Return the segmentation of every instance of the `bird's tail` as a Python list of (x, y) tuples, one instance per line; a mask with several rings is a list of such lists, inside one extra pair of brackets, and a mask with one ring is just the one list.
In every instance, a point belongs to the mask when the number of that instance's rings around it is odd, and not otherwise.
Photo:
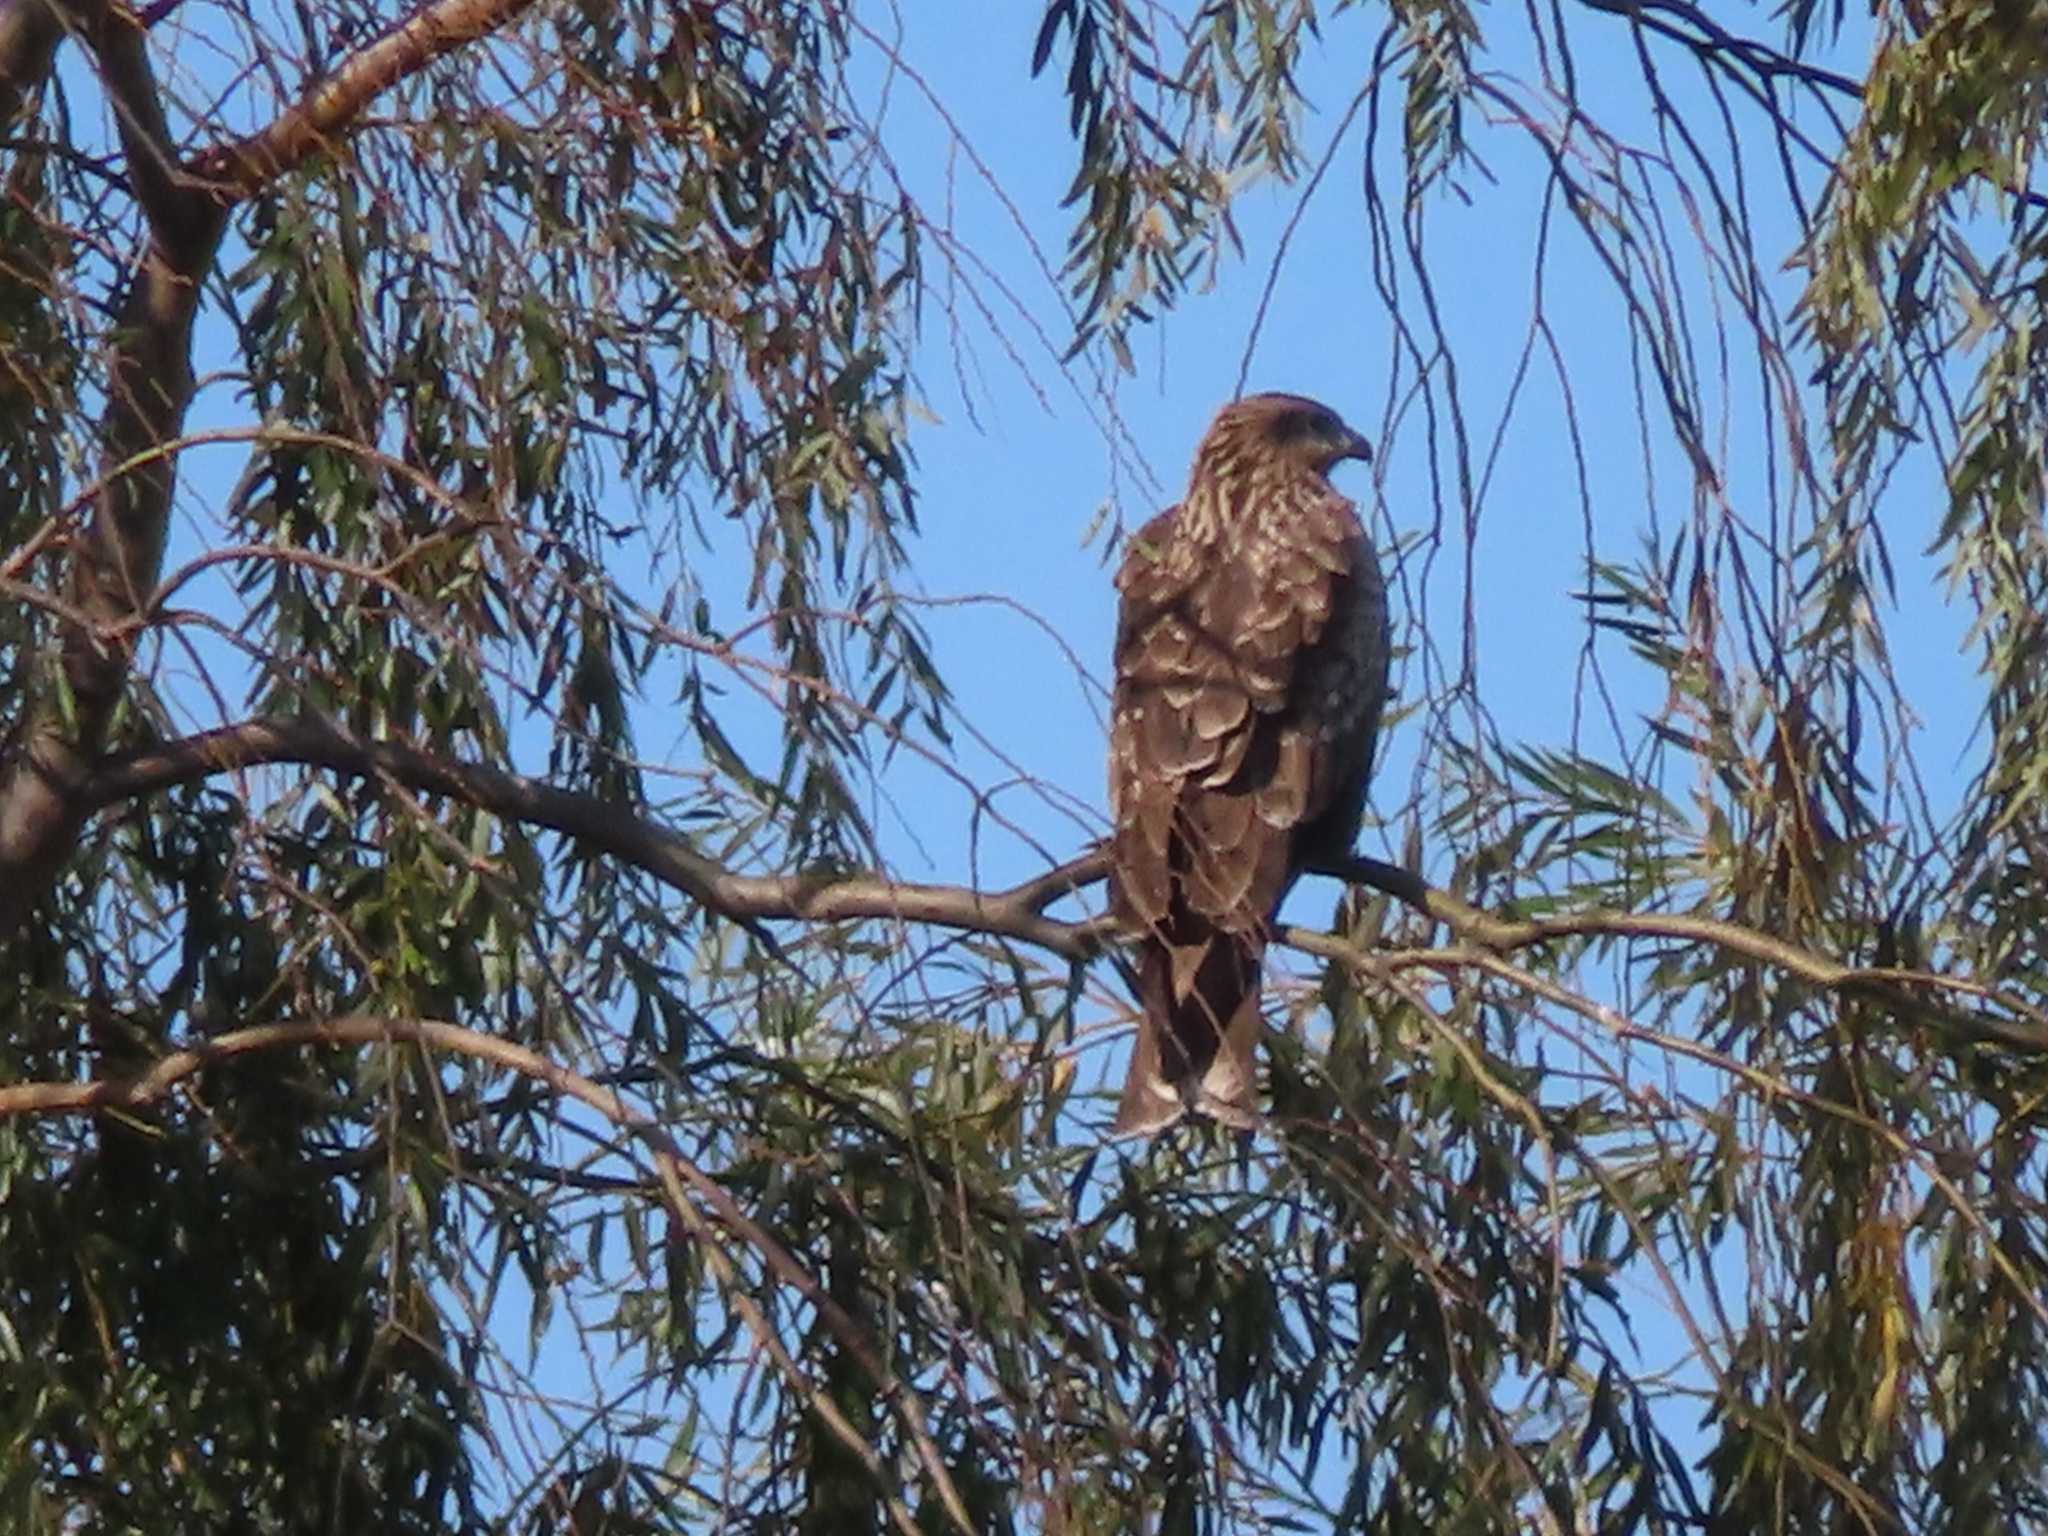
[(1192, 1109), (1243, 1130), (1258, 1124), (1254, 1052), (1260, 1028), (1260, 977), (1264, 938), (1215, 934), (1193, 944), (1176, 947), (1156, 938), (1141, 943), (1138, 985), (1141, 1014), (1137, 1041), (1112, 1135), (1156, 1134)]

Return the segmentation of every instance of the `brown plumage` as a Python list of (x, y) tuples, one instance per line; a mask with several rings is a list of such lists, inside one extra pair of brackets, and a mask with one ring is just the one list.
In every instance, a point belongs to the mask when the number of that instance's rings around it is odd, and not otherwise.
[(1387, 681), (1389, 638), (1384, 580), (1354, 508), (1326, 479), (1338, 459), (1371, 457), (1368, 445), (1327, 408), (1299, 396), (1262, 393), (1224, 407), (1199, 446), (1186, 498), (1133, 535), (1116, 581), (1121, 594), (1111, 735), (1112, 907), (1138, 935), (1141, 1025), (1114, 1132), (1153, 1133), (1192, 1110), (1242, 1128), (1257, 1123), (1253, 1052), (1260, 1026), (1260, 966), (1277, 906), (1311, 858), (1350, 851), (1359, 823)]

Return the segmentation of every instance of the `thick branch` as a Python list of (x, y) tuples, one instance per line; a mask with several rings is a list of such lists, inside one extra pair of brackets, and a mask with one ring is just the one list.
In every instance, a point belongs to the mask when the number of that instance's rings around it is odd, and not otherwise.
[(208, 265), (222, 225), (221, 213), (183, 171), (148, 52), (145, 28), (135, 13), (119, 0), (77, 0), (72, 10), (83, 25), (113, 110), (129, 188), (146, 216), (152, 244), (163, 248), (176, 268), (200, 272)]
[(155, 450), (177, 437), (194, 389), (189, 346), (201, 279), (212, 262), (224, 225), (224, 211), (177, 182), (175, 151), (141, 32), (124, 6), (106, 4), (79, 8), (117, 118), (130, 182), (147, 221), (148, 236), (116, 318), (101, 437), (102, 487), (75, 545), (65, 599), (91, 626), (65, 625), (62, 650), (65, 699), (40, 699), (0, 787), (0, 933), (16, 929), (69, 854), (87, 812), (71, 794), (97, 755), (126, 681), (130, 646), (104, 639), (137, 612), (156, 583), (175, 479), (175, 457)]
[(0, 0), (0, 138), (15, 138), (28, 111), (38, 99), (50, 73), (62, 31), (60, 16), (51, 0)]
[(510, 820), (550, 828), (645, 871), (727, 918), (827, 921), (874, 918), (924, 922), (1019, 939), (1076, 961), (1099, 953), (1115, 930), (1104, 921), (1070, 922), (1046, 917), (1043, 910), (1063, 895), (1101, 878), (1108, 867), (1101, 856), (1083, 859), (1003, 892), (902, 882), (867, 874), (750, 875), (733, 872), (697, 852), (677, 833), (618, 805), (498, 769), (443, 759), (397, 743), (367, 741), (328, 722), (304, 719), (278, 722), (252, 721), (134, 753), (106, 763), (81, 790), (80, 801), (93, 809), (235, 768), (276, 763), (302, 764), (365, 777), (386, 776), (415, 790), (448, 796)]
[(205, 154), (194, 163), (194, 172), (215, 184), (216, 194), (229, 201), (243, 201), (300, 165), (349, 127), (374, 97), (439, 58), (502, 28), (531, 6), (534, 0), (437, 0), (350, 57), (324, 79), (311, 86), (292, 107), (262, 130)]
[[(139, 18), (120, 0), (80, 0), (73, 10), (94, 50), (119, 128), (129, 182), (147, 221), (148, 237), (116, 322), (101, 437), (102, 490), (77, 541), (67, 582), (67, 602), (91, 622), (64, 627), (63, 698), (44, 698), (33, 710), (11, 761), (0, 766), (0, 934), (17, 931), (69, 855), (90, 809), (78, 798), (122, 695), (130, 663), (131, 642), (108, 640), (137, 614), (158, 580), (178, 461), (172, 451), (192, 396), (191, 338), (202, 278), (213, 263), (232, 207), (301, 163), (331, 136), (345, 129), (377, 94), (441, 56), (498, 28), (527, 7), (531, 0), (439, 0), (351, 57), (269, 127), (184, 169), (172, 143)], [(40, 0), (0, 0), (0, 107), (25, 101), (45, 73), (63, 18)]]
[[(1121, 931), (1111, 916), (1069, 922), (1044, 915), (1048, 906), (1106, 876), (1108, 857), (1100, 848), (1007, 890), (986, 893), (965, 887), (893, 881), (879, 874), (746, 875), (730, 871), (696, 851), (674, 831), (617, 805), (502, 770), (446, 760), (404, 745), (364, 740), (324, 720), (250, 721), (110, 760), (80, 788), (80, 804), (95, 809), (237, 768), (291, 762), (367, 777), (382, 775), (420, 791), (445, 795), (505, 818), (552, 829), (647, 872), (732, 920), (898, 919), (1017, 939), (1079, 962), (1101, 953)], [(1658, 938), (1709, 946), (1771, 966), (1821, 989), (1899, 1009), (1958, 1039), (2048, 1055), (2048, 1015), (2010, 993), (1934, 972), (1852, 967), (1741, 925), (1702, 916), (1591, 910), (1544, 918), (1509, 919), (1482, 912), (1406, 870), (1368, 857), (1316, 863), (1312, 871), (1382, 891), (1438, 922), (1468, 943), (1501, 954), (1573, 937)], [(1958, 1008), (1940, 998), (1942, 992), (1978, 997), (2015, 1017)]]
[[(174, 1052), (133, 1078), (82, 1083), (38, 1083), (0, 1087), (0, 1116), (67, 1113), (100, 1108), (133, 1109), (161, 1101), (180, 1083), (212, 1065), (254, 1052), (305, 1045), (358, 1045), (403, 1042), (478, 1059), (524, 1075), (584, 1104), (650, 1149), (671, 1211), (700, 1238), (713, 1223), (752, 1247), (778, 1282), (802, 1296), (864, 1371), (901, 1421), (915, 1454), (958, 1530), (973, 1536), (974, 1527), (925, 1423), (919, 1401), (888, 1368), (870, 1336), (789, 1250), (746, 1215), (726, 1189), (685, 1156), (659, 1123), (630, 1109), (615, 1092), (520, 1045), (446, 1023), (356, 1015), (314, 1023), (265, 1025), (229, 1032), (197, 1047)], [(714, 1241), (703, 1246), (720, 1269), (728, 1299), (795, 1390), (886, 1490), (890, 1481), (877, 1453), (789, 1356), (774, 1325), (755, 1303)], [(904, 1536), (916, 1536), (917, 1528), (898, 1500), (890, 1500)]]

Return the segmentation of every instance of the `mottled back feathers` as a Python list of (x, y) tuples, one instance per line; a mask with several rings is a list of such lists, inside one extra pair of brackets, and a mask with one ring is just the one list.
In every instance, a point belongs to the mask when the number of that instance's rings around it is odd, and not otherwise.
[(1358, 827), (1387, 682), (1388, 638), (1384, 583), (1353, 506), (1325, 478), (1339, 458), (1369, 458), (1369, 448), (1328, 409), (1296, 395), (1257, 395), (1224, 408), (1201, 442), (1186, 499), (1132, 536), (1116, 581), (1121, 595), (1111, 733), (1112, 905), (1138, 935), (1142, 1023), (1116, 1130), (1156, 1131), (1190, 1108), (1240, 1126), (1256, 1121), (1253, 1051), (1259, 1027), (1259, 967), (1273, 915), (1307, 859), (1348, 850)]

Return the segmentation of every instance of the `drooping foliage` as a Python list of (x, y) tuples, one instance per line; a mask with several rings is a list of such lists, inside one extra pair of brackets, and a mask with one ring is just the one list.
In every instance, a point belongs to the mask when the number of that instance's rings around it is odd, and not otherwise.
[[(1379, 834), (1413, 874), (1368, 867), (1326, 928), (1287, 934), (1310, 986), (1271, 985), (1271, 1130), (1107, 1151), (1097, 1039), (1129, 1027), (1129, 1002), (1080, 834), (1022, 887), (910, 882), (894, 787), (909, 767), (967, 784), (978, 826), (1008, 813), (962, 744), (1003, 701), (952, 694), (923, 604), (916, 428), (962, 325), (1007, 326), (1009, 285), (899, 168), (890, 91), (946, 89), (895, 55), (919, 18), (781, 0), (308, 8), (0, 0), (0, 1518), (23, 1530), (2048, 1531), (2048, 1033), (2043, 476), (2048, 225), (2038, 138), (2048, 37), (2025, 6), (1788, 7), (1778, 18), (1579, 0), (1539, 13), (1245, 0), (1153, 9), (1053, 0), (1016, 36), (1015, 79), (1074, 168), (1066, 204), (1008, 210), (1065, 261), (1046, 277), (1071, 378), (1113, 400), (1138, 348), (1188, 322), (1205, 289), (1280, 280), (1291, 232), (1247, 234), (1255, 184), (1349, 210), (1351, 287), (1385, 322), (1385, 448), (1409, 658)], [(1543, 735), (1501, 729), (1469, 569), (1498, 550), (1501, 446), (1541, 390), (1562, 402), (1542, 472), (1584, 511), (1577, 710)], [(1473, 351), (1444, 284), (1446, 221), (1490, 202), (1530, 210), (1527, 332)], [(1938, 583), (1967, 618), (1983, 717), (1974, 737), (1919, 750), (1911, 648)], [(1635, 419), (1586, 419), (1572, 389), (1575, 347), (1627, 356)], [(1601, 485), (1624, 461), (1646, 492), (1613, 533)]]

